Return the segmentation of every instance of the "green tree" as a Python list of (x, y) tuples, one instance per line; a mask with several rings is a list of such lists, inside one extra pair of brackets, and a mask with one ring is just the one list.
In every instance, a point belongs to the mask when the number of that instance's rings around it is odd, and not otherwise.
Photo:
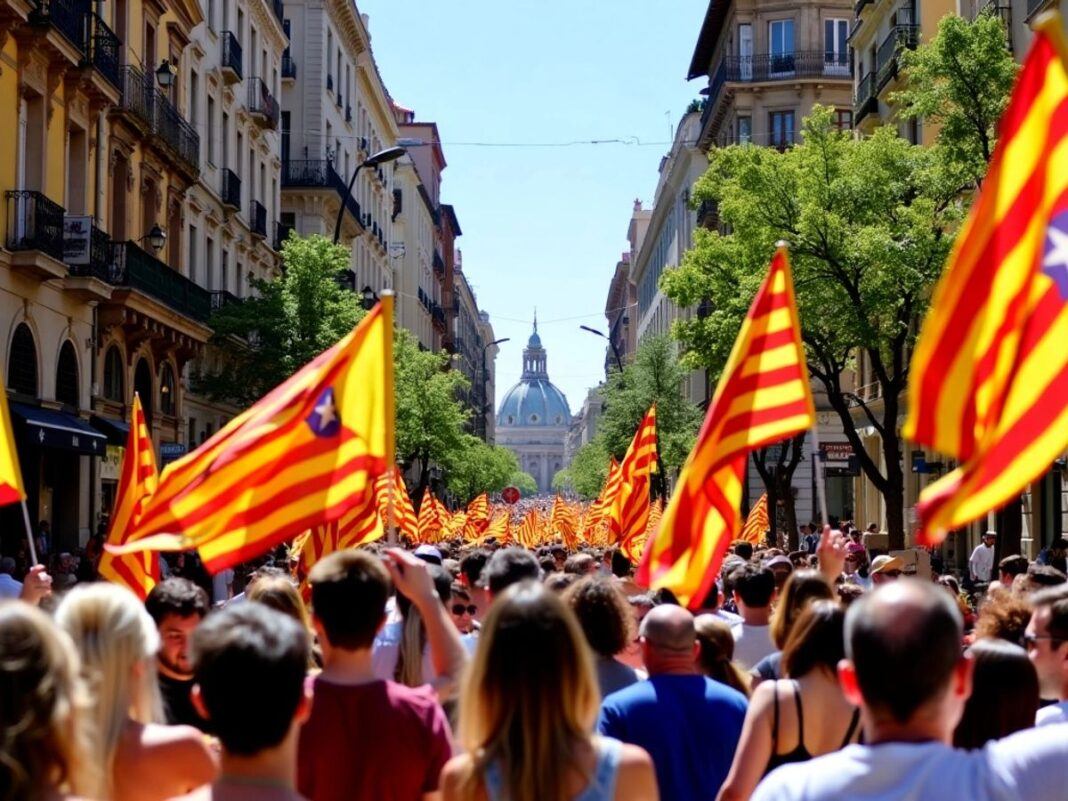
[(505, 488), (519, 471), (518, 461), (514, 453), (500, 446), (492, 446), (471, 435), (463, 435), (460, 448), (448, 455), (445, 465), (445, 482), (449, 490), (465, 504), (482, 492), (495, 493)]
[(248, 406), (352, 330), (364, 313), (357, 295), (341, 286), (337, 276), (349, 266), (349, 249), (334, 245), (325, 237), (313, 235), (308, 237), (291, 236), (282, 246), (282, 274), (274, 280), (250, 279), (254, 294), (237, 303), (225, 304), (211, 316), (213, 365), (193, 378), (198, 391), (215, 400)]
[(538, 494), (538, 487), (536, 479), (528, 473), (523, 471), (517, 470), (512, 475), (509, 480), (508, 485), (516, 487), (520, 492), (523, 497), (529, 497)]
[(579, 448), (573, 455), (568, 467), (558, 472), (553, 481), (553, 488), (558, 491), (569, 490), (587, 499), (595, 499), (600, 493), (606, 480), (610, 456), (601, 438), (595, 437), (591, 441)]
[[(912, 146), (889, 128), (878, 129), (870, 138), (858, 139), (835, 129), (829, 109), (818, 107), (804, 124), (802, 142), (786, 151), (740, 145), (712, 152), (708, 171), (695, 188), (695, 202), (715, 201), (729, 234), (701, 230), (680, 268), (664, 274), (661, 287), (681, 307), (710, 301), (710, 314), (676, 323), (676, 332), (686, 348), (688, 364), (705, 366), (714, 374), (721, 372), (749, 303), (764, 275), (776, 240), (789, 240), (809, 369), (838, 417), (866, 476), (885, 498), (891, 547), (904, 546), (903, 446), (898, 427), (912, 344), (950, 245), (950, 231), (959, 223), (962, 204), (958, 185), (944, 167), (945, 149)], [(858, 428), (871, 427), (881, 436), (883, 458), (873, 457), (864, 446)], [(868, 387), (858, 393), (843, 379), (859, 358)]]

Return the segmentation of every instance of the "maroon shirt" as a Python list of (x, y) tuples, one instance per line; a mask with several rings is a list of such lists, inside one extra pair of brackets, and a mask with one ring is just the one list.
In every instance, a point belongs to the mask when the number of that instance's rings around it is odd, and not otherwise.
[(301, 730), (298, 755), (298, 791), (312, 801), (418, 801), (424, 794), (438, 790), (441, 770), (452, 754), (451, 734), (447, 718), (429, 687), (412, 688), (387, 680), (358, 685), (343, 685), (316, 678), (311, 716)]

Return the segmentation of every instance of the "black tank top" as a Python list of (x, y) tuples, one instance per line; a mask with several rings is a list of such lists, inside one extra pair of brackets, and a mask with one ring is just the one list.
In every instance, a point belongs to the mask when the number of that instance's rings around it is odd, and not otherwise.
[[(812, 758), (804, 743), (803, 709), (798, 685), (796, 681), (791, 681), (797, 711), (798, 725), (798, 745), (787, 753), (778, 753), (779, 706), (778, 689), (778, 682), (776, 682), (774, 696), (774, 711), (772, 735), (772, 753), (765, 770), (765, 776), (776, 768), (782, 765), (806, 761)], [(859, 722), (859, 709), (855, 709), (849, 726), (840, 748), (844, 748), (851, 741)]]

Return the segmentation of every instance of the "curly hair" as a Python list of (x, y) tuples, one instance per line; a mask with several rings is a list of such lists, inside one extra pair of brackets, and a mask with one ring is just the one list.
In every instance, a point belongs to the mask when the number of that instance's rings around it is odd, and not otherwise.
[(590, 647), (599, 655), (610, 657), (622, 651), (633, 639), (633, 614), (622, 591), (613, 579), (591, 576), (575, 582), (564, 594), (564, 599), (576, 615)]
[(989, 594), (980, 607), (974, 630), (976, 639), (993, 638), (1005, 640), (1018, 645), (1022, 643), (1022, 639), (1032, 613), (1031, 605), (1027, 599), (1006, 591)]

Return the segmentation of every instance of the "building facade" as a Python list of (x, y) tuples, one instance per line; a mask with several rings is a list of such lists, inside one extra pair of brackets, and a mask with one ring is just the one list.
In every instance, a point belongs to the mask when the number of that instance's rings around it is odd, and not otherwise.
[(505, 394), (498, 411), (496, 426), (496, 442), (516, 453), (521, 469), (533, 476), (541, 493), (551, 492), (553, 476), (566, 466), (565, 447), (571, 420), (570, 408), (564, 395), (549, 379), (547, 368), (547, 353), (542, 345), (535, 321), (534, 329), (523, 352), (523, 369), (520, 381)]
[(624, 252), (616, 266), (610, 282), (605, 308), (609, 346), (606, 350), (605, 361), (605, 373), (617, 368), (615, 354), (619, 354), (619, 360), (625, 365), (632, 359), (637, 339), (636, 335), (635, 314), (637, 303), (635, 286), (630, 278), (630, 252)]
[(572, 423), (568, 433), (565, 451), (566, 462), (570, 463), (577, 451), (593, 439), (597, 431), (597, 426), (603, 407), (602, 385), (589, 389), (581, 408), (572, 419)]
[(496, 357), (488, 351), (497, 349), (483, 336), (487, 333), (492, 337), (492, 328), (479, 310), (477, 299), (462, 269), (462, 260), (458, 251), (454, 280), (454, 311), (452, 343), (453, 352), (452, 364), (454, 368), (459, 369), (468, 380), (469, 387), (463, 394), (462, 399), (470, 414), (469, 431), (484, 441), (490, 441), (487, 425), (487, 413), (492, 412), (494, 401), (491, 393), (492, 383), (489, 379), (490, 361)]
[(499, 347), (490, 318), (489, 313), (485, 311), (479, 311), (479, 321), (478, 326), (484, 352), (482, 358), (484, 404), (482, 418), (482, 437), (487, 443), (492, 445), (496, 443), (496, 417), (494, 409), (495, 391), (496, 359), (499, 352)]

